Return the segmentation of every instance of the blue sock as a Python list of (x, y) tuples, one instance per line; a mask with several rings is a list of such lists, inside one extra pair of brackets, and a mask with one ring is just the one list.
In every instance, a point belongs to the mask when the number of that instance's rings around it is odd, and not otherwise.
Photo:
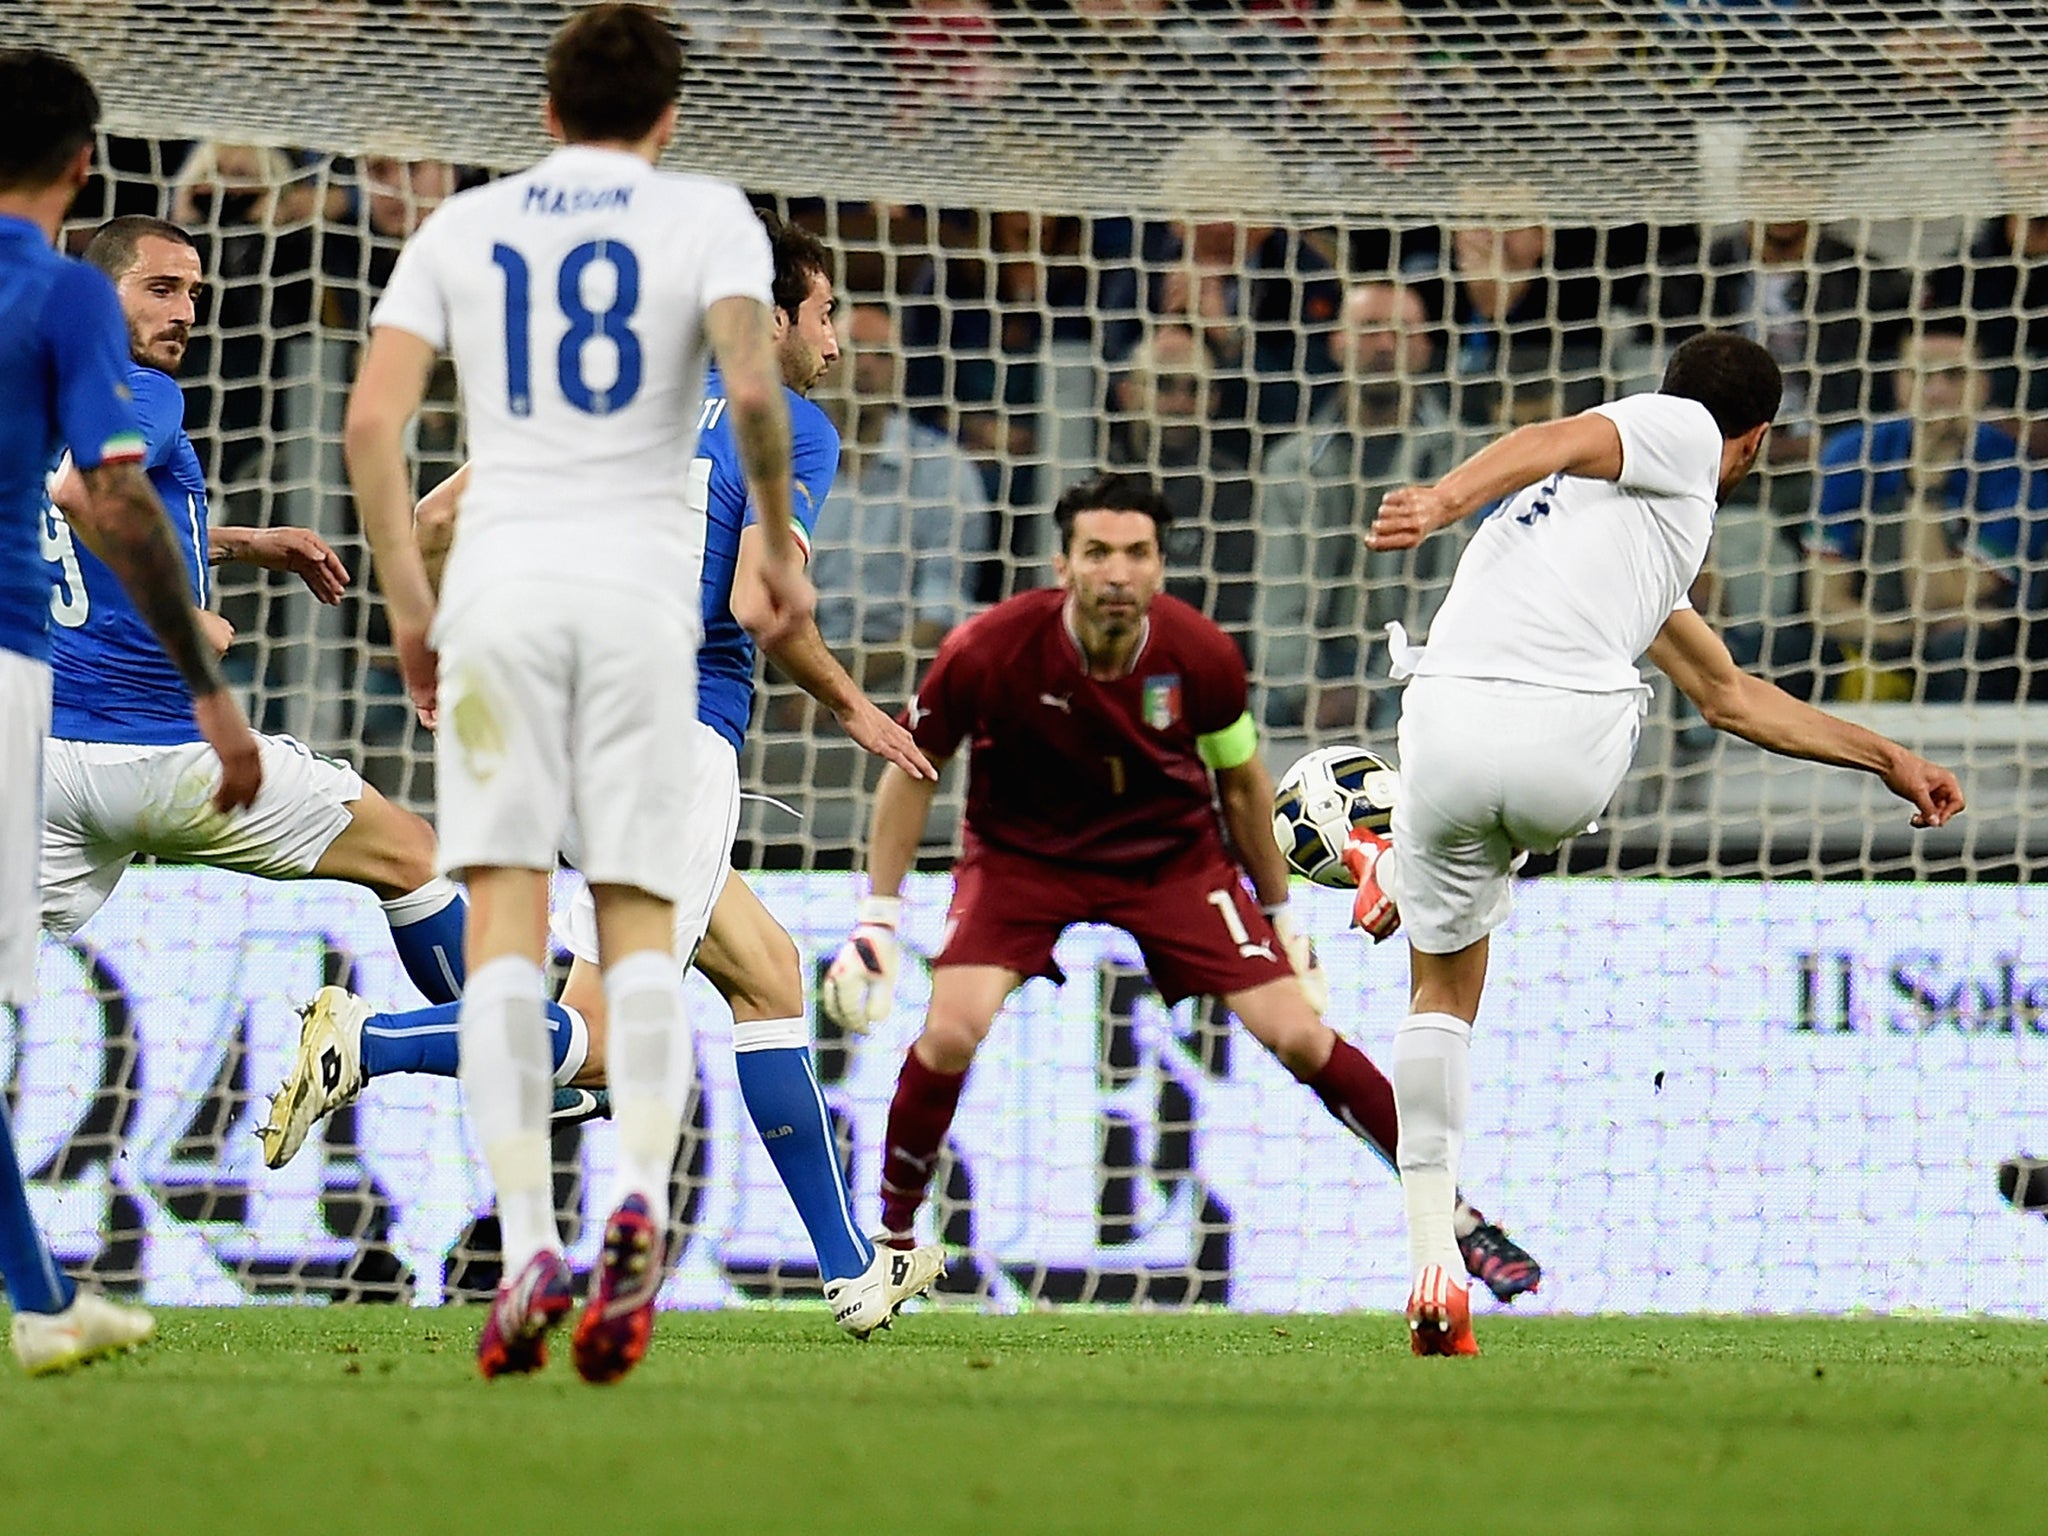
[(464, 942), (467, 908), (460, 890), (449, 880), (438, 877), (410, 894), (381, 903), (401, 962), (416, 987), (431, 1003), (451, 1003), (460, 997), (465, 977)]
[(59, 1269), (31, 1214), (4, 1102), (0, 1100), (0, 1275), (16, 1312), (57, 1313), (69, 1307), (76, 1291), (70, 1279)]
[[(807, 1044), (769, 1049), (738, 1049), (736, 1056), (739, 1082), (747, 1108), (809, 1235), (825, 1280), (859, 1276), (873, 1260), (873, 1248), (855, 1223), (829, 1115), (814, 1072)], [(759, 1026), (735, 1025), (736, 1048), (744, 1031)], [(802, 1021), (771, 1021), (776, 1025), (794, 1023), (801, 1031)]]
[[(369, 1078), (407, 1072), (455, 1078), (459, 1064), (458, 1018), (460, 1002), (450, 1002), (408, 1012), (373, 1014), (363, 1024), (360, 1053), (361, 1066)], [(574, 1071), (580, 1069), (588, 1048), (587, 1028), (579, 1014), (552, 1001), (544, 1004), (548, 1020), (553, 1067), (559, 1081), (564, 1065), (575, 1055)]]

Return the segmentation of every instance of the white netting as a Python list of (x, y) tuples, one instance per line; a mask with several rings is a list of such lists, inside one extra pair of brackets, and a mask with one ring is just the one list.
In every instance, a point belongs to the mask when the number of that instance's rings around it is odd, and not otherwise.
[[(1868, 779), (1776, 761), (1722, 739), (1660, 694), (1630, 781), (1569, 868), (1657, 876), (1816, 875), (1970, 882), (1939, 909), (2011, 942), (1892, 941), (1890, 893), (1851, 885), (1777, 919), (1800, 936), (1751, 1003), (1697, 1018), (1740, 1054), (1756, 1029), (1992, 1032), (2016, 1051), (2038, 1017), (2014, 890), (2048, 839), (2033, 807), (2031, 698), (2047, 687), (2048, 478), (2031, 467), (2048, 446), (2048, 38), (2032, 5), (1165, 3), (1125, 0), (817, 5), (699, 1), (678, 7), (695, 46), (674, 163), (725, 174), (823, 234), (838, 260), (848, 361), (819, 389), (850, 445), (816, 544), (827, 635), (879, 697), (897, 702), (943, 632), (978, 606), (1048, 578), (1049, 503), (1060, 487), (1105, 464), (1159, 474), (1177, 508), (1172, 589), (1205, 606), (1245, 647), (1275, 769), (1308, 745), (1360, 738), (1389, 749), (1396, 704), (1377, 634), (1390, 618), (1423, 633), (1457, 556), (1455, 536), (1408, 558), (1366, 555), (1358, 538), (1385, 488), (1434, 475), (1508, 425), (1652, 385), (1672, 345), (1705, 323), (1744, 328), (1780, 356), (1792, 385), (1767, 468), (1726, 507), (1700, 600), (1746, 663), (1954, 763), (1973, 805), (1952, 831), (1915, 837)], [(421, 211), (455, 185), (541, 154), (538, 57), (566, 7), (540, 4), (0, 3), (8, 38), (61, 46), (90, 68), (107, 102), (106, 176), (74, 215), (79, 230), (114, 211), (172, 215), (200, 235), (214, 292), (186, 371), (190, 418), (223, 520), (318, 527), (363, 571), (338, 434), (367, 310)], [(1002, 1272), (1029, 1248), (1096, 1255), (1042, 1293), (1090, 1292), (1130, 1223), (1195, 1221), (1202, 1189), (1131, 1182), (1125, 1153), (1180, 1166), (1238, 1128), (1290, 1128), (1233, 1174), (1235, 1230), (1306, 1235), (1333, 1218), (1309, 1196), (1276, 1194), (1314, 1118), (1191, 1021), (1130, 999), (1137, 1078), (1104, 1056), (1101, 1116), (1066, 1128), (1088, 1151), (1069, 1191), (999, 1114), (974, 1149), (976, 1209), (1004, 1211)], [(351, 759), (393, 796), (432, 809), (431, 754), (404, 706), (369, 589), (327, 611), (283, 580), (224, 573), (219, 587), (243, 638), (231, 656), (264, 724)], [(800, 694), (770, 681), (745, 761), (748, 784), (804, 811), (748, 805), (740, 863), (823, 871), (859, 863), (873, 769)], [(1893, 1178), (1935, 1154), (1890, 1144), (1896, 1106), (1815, 1115), (1813, 1136)], [(1645, 881), (1614, 914), (1574, 897), (1556, 905), (1558, 933), (1630, 935), (1692, 899)], [(1502, 1131), (1522, 1157), (1612, 1160), (1619, 1144), (1526, 1117)], [(418, 432), (423, 486), (460, 461), (460, 406), (446, 377)], [(811, 954), (842, 916), (832, 882), (787, 885), (781, 909)], [(1558, 1089), (1599, 1082), (1621, 1046), (1523, 1064)], [(1709, 967), (1741, 972), (1751, 929), (1680, 924)], [(1352, 1147), (1317, 1141), (1314, 1157), (1380, 1204), (1390, 1197)], [(1225, 1291), (1298, 1305), (1351, 1293), (1266, 1290), (1238, 1255)], [(862, 1158), (880, 1136), (858, 1088), (844, 1084)], [(1947, 1189), (1900, 1199), (1915, 1216), (1967, 1214)], [(1065, 1067), (1025, 1042), (1013, 1087)], [(1392, 1016), (1372, 991), (1353, 1031), (1370, 1044)], [(1690, 1144), (1672, 1177), (1713, 1182), (1711, 1154)], [(957, 784), (934, 822), (933, 863), (943, 863)], [(1956, 1122), (1974, 1138), (2018, 1132), (1991, 1114)], [(1032, 1223), (1092, 1225), (1104, 1252)], [(368, 1204), (334, 1219), (381, 1243)], [(1644, 1005), (1623, 987), (1603, 1007), (1632, 1020)]]

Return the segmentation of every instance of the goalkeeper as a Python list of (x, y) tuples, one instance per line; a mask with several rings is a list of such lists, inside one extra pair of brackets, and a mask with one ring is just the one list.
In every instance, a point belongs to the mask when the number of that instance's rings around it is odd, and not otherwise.
[[(908, 711), (915, 741), (939, 763), (972, 740), (964, 840), (924, 1030), (905, 1058), (888, 1118), (881, 1189), (886, 1241), (905, 1249), (976, 1052), (1009, 995), (1032, 976), (1061, 979), (1053, 948), (1067, 925), (1090, 921), (1125, 928), (1139, 943), (1155, 986), (1170, 1003), (1195, 994), (1219, 996), (1255, 1038), (1391, 1168), (1398, 1140), (1393, 1090), (1376, 1066), (1321, 1019), (1329, 983), (1287, 914), (1287, 868), (1271, 832), (1273, 785), (1257, 754), (1243, 659), (1227, 636), (1190, 606), (1160, 592), (1168, 506), (1149, 481), (1109, 474), (1073, 487), (1056, 504), (1058, 585), (999, 603), (948, 636)], [(869, 838), (869, 890), (856, 929), (826, 974), (821, 1006), (842, 1027), (864, 1029), (890, 1012), (898, 958), (899, 889), (923, 834), (937, 782), (890, 767), (882, 775)], [(1457, 1224), (1466, 1266), (1504, 1301), (1537, 1286), (1541, 1271), (1524, 1251), (1461, 1199)], [(1368, 847), (1353, 855), (1364, 924), (1384, 937), (1393, 918), (1366, 895), (1376, 889)]]
[[(877, 1249), (861, 1232), (851, 1210), (833, 1132), (811, 1062), (799, 958), (793, 941), (741, 879), (729, 870), (700, 946), (679, 934), (678, 960), (703, 972), (734, 1011), (733, 1040), (743, 1098), (812, 1241), (836, 1322), (856, 1338), (870, 1334), (943, 1273), (943, 1256), (935, 1244), (909, 1253)], [(459, 1062), (454, 1005), (385, 1016), (340, 988), (329, 987), (308, 1004), (299, 1051), (263, 1130), (266, 1163), (278, 1168), (296, 1154), (314, 1123), (354, 1100), (369, 1078), (407, 1071), (455, 1077)], [(699, 654), (699, 717), (733, 748), (727, 814), (737, 825), (737, 754), (751, 713), (755, 648), (741, 621), (750, 610), (760, 546), (715, 369), (707, 385), (698, 461), (709, 527), (703, 580), (704, 638)], [(839, 457), (838, 433), (806, 394), (838, 355), (828, 254), (810, 234), (770, 217), (776, 343), (792, 421), (794, 501), (800, 541), (806, 537), (829, 491)], [(597, 958), (595, 912), (585, 891), (556, 930), (575, 959), (560, 1002), (547, 1004), (559, 1118), (586, 1118), (602, 1110), (606, 1000)], [(929, 778), (935, 773), (906, 732), (864, 696), (808, 621), (771, 651), (777, 665), (834, 713), (851, 738), (910, 777)], [(428, 496), (418, 510), (419, 537), (431, 571), (437, 574), (452, 542), (466, 467)]]

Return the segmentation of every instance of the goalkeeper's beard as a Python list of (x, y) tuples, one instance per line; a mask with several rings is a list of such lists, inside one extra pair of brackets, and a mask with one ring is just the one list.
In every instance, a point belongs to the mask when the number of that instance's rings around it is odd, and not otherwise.
[(1106, 593), (1083, 606), (1084, 631), (1090, 631), (1098, 649), (1113, 649), (1135, 633), (1144, 616), (1145, 606), (1132, 593)]

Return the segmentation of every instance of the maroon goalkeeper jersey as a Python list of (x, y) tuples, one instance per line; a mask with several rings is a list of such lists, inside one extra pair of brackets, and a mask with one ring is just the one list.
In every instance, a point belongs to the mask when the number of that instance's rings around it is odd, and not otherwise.
[(1130, 672), (1116, 679), (1091, 679), (1065, 617), (1065, 591), (1041, 588), (1004, 601), (948, 635), (907, 714), (919, 746), (933, 756), (952, 755), (964, 739), (971, 745), (965, 827), (967, 842), (1084, 867), (1146, 875), (1189, 855), (1220, 856), (1225, 850), (1209, 770), (1198, 753), (1197, 738), (1236, 724), (1247, 706), (1246, 668), (1232, 640), (1194, 608), (1168, 595), (1155, 598)]

